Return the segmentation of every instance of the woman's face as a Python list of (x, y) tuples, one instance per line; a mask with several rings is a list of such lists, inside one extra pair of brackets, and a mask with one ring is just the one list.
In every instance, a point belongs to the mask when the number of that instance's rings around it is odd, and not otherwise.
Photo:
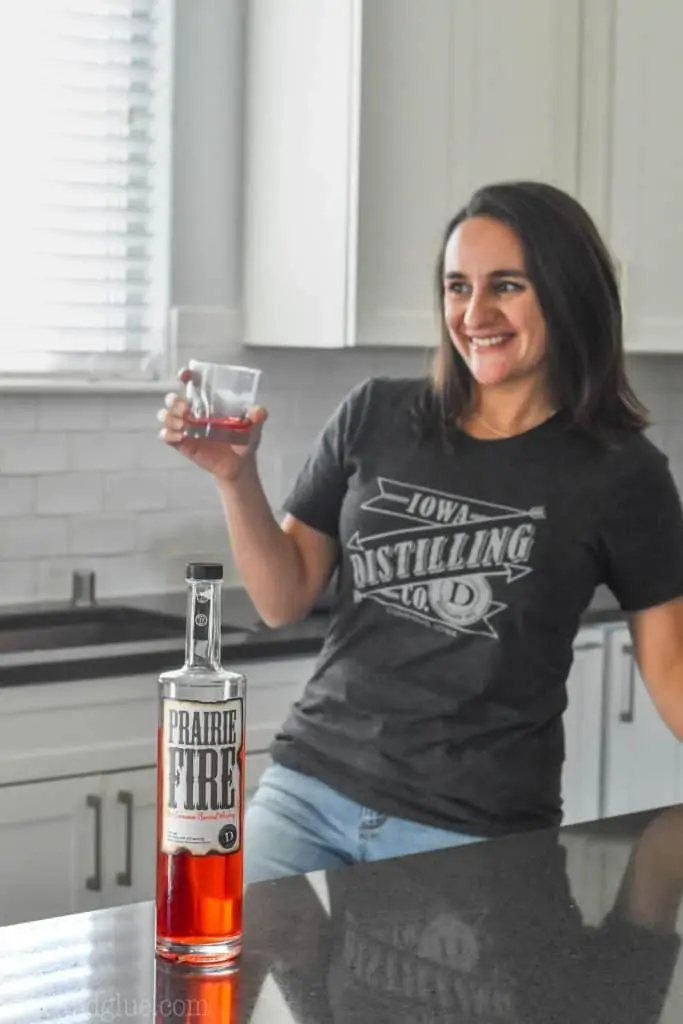
[(451, 340), (477, 382), (483, 386), (495, 386), (533, 377), (543, 378), (547, 349), (546, 326), (535, 291), (525, 272), (523, 250), (515, 233), (501, 222), (484, 216), (467, 219), (455, 229), (446, 246), (444, 260), (444, 316)]

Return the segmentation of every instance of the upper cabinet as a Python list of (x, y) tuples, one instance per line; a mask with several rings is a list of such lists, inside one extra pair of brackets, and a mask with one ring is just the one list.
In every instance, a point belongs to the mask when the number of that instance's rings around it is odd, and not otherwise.
[(434, 286), (436, 260), (446, 222), (479, 184), (522, 176), (550, 181), (575, 193), (579, 187), (581, 106), (580, 102), (581, 0), (428, 0), (344, 0), (343, 4), (310, 0), (247, 0), (245, 129), (244, 339), (248, 345), (332, 348), (355, 346), (405, 346), (431, 348), (437, 339)]
[(683, 251), (683, 66), (680, 57), (680, 40), (683, 36), (683, 3), (679, 0), (657, 0), (656, 4), (636, 0), (602, 0), (585, 6), (583, 84), (582, 196), (603, 231), (621, 266), (626, 348), (633, 352), (683, 353), (683, 289), (678, 278), (678, 263)]

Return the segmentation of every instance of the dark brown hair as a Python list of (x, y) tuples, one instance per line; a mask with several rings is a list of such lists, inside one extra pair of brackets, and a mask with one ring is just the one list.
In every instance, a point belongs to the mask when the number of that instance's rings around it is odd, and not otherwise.
[(441, 430), (453, 426), (470, 408), (473, 385), (471, 374), (448, 334), (443, 311), (445, 248), (453, 232), (464, 220), (477, 216), (491, 217), (510, 227), (520, 240), (525, 260), (525, 270), (534, 287), (549, 334), (548, 377), (553, 406), (569, 415), (572, 424), (595, 438), (603, 438), (613, 430), (643, 430), (647, 425), (647, 411), (635, 396), (627, 380), (624, 365), (621, 306), (614, 265), (596, 227), (586, 210), (568, 194), (549, 184), (534, 182), (512, 182), (483, 186), (449, 222), (444, 233), (435, 273), (435, 288), (441, 336), (439, 347), (432, 363), (421, 413), (422, 425)]

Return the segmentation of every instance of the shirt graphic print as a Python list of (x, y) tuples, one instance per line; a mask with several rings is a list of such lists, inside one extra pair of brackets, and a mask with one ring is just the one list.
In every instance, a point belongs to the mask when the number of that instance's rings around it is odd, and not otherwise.
[[(509, 606), (504, 599), (506, 589), (534, 570), (530, 562), (538, 520), (545, 519), (545, 508), (518, 509), (379, 477), (377, 481), (378, 493), (361, 505), (363, 511), (377, 514), (377, 529), (364, 535), (357, 530), (346, 544), (353, 575), (354, 601), (374, 600), (390, 611), (452, 635), (466, 634), (497, 638), (495, 618)], [(386, 516), (395, 522), (388, 527)]]

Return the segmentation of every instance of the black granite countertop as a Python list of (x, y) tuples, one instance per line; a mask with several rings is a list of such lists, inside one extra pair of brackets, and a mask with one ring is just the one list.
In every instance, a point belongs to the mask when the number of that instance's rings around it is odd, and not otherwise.
[[(166, 669), (179, 667), (183, 663), (185, 638), (186, 592), (177, 592), (98, 600), (98, 607), (121, 607), (161, 613), (176, 618), (172, 636), (166, 639), (10, 653), (0, 653), (0, 687), (148, 673), (158, 674)], [(323, 606), (301, 621), (281, 628), (270, 628), (262, 622), (244, 590), (240, 588), (226, 588), (222, 595), (222, 660), (227, 669), (232, 662), (299, 656), (315, 655), (321, 648), (329, 620), (329, 610)], [(66, 601), (12, 606), (11, 612), (62, 611), (69, 607)]]
[(244, 951), (239, 971), (225, 978), (191, 973), (154, 961), (154, 907), (146, 903), (0, 929), (0, 1019), (7, 1024), (92, 1024), (106, 1022), (194, 1022), (198, 1024), (380, 1024), (677, 1024), (683, 1019), (683, 963), (680, 908), (683, 889), (683, 806), (491, 841), (469, 846), (252, 885), (246, 892)]
[[(0, 687), (148, 673), (156, 674), (183, 663), (187, 593), (183, 592), (139, 595), (128, 598), (109, 598), (98, 602), (100, 607), (122, 607), (162, 613), (176, 618), (175, 636), (166, 639), (13, 653), (0, 653)], [(314, 655), (321, 649), (329, 621), (329, 596), (305, 619), (282, 628), (270, 628), (261, 621), (245, 590), (237, 587), (224, 589), (222, 596), (223, 644), (223, 665), (251, 660)], [(602, 625), (623, 621), (625, 617), (608, 591), (601, 587), (582, 619), (582, 626)], [(11, 612), (64, 610), (69, 607), (66, 602), (12, 606)]]

